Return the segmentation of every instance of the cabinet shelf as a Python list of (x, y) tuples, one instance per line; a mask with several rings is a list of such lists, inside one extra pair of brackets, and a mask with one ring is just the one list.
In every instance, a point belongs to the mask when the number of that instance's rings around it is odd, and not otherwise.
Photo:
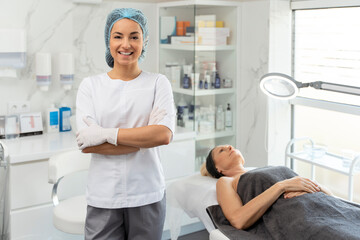
[(193, 89), (174, 88), (173, 87), (173, 92), (178, 93), (184, 94), (192, 96), (208, 96), (220, 94), (231, 94), (235, 93), (235, 89), (233, 88), (212, 89), (208, 89), (196, 90), (195, 93)]
[[(177, 110), (177, 128), (173, 139), (188, 141), (193, 137), (195, 159), (201, 159), (216, 145), (230, 144), (236, 146), (237, 88), (240, 78), (238, 65), (240, 61), (239, 56), (240, 43), (239, 33), (241, 24), (239, 15), (240, 9), (239, 3), (235, 2), (204, 0), (185, 0), (158, 4), (158, 11), (160, 16), (158, 49), (159, 53), (159, 72), (165, 75), (171, 81), (175, 106)], [(204, 29), (203, 43), (208, 43), (213, 45), (201, 45), (195, 42), (182, 44), (174, 41), (170, 44), (166, 43), (169, 35), (183, 35), (182, 28), (176, 29), (175, 21), (189, 22), (191, 27), (198, 29), (204, 27), (215, 27), (215, 20), (227, 29), (218, 29), (212, 34), (206, 34)], [(214, 81), (213, 70), (219, 74), (221, 81), (227, 79), (232, 81), (232, 88), (223, 88), (199, 89), (200, 80), (207, 81), (209, 88)], [(225, 124), (231, 115), (233, 130), (215, 131), (215, 124)], [(181, 83), (186, 73), (190, 74), (191, 81), (190, 89), (183, 89)], [(200, 167), (200, 161), (195, 161), (192, 165), (196, 173)], [(177, 148), (174, 155), (180, 155), (186, 153), (183, 148)], [(224, 119), (219, 119), (220, 115), (217, 111), (220, 105), (223, 109)], [(231, 114), (227, 110), (227, 106), (230, 106)], [(190, 158), (186, 157), (186, 163), (190, 162)], [(176, 171), (181, 172), (181, 167)], [(227, 45), (215, 45), (217, 44), (229, 44)], [(229, 86), (225, 84), (220, 87)], [(194, 118), (189, 119), (192, 114)], [(210, 71), (210, 80), (208, 77)]]
[(190, 51), (226, 51), (235, 50), (235, 46), (233, 45), (226, 45), (216, 46), (198, 45), (187, 45), (173, 44), (175, 45), (169, 44), (160, 44), (160, 48), (163, 49), (175, 50)]
[(233, 131), (223, 131), (219, 132), (215, 132), (207, 134), (199, 134), (196, 136), (196, 140), (198, 141), (201, 140), (205, 140), (217, 138), (226, 137), (230, 137), (235, 135)]

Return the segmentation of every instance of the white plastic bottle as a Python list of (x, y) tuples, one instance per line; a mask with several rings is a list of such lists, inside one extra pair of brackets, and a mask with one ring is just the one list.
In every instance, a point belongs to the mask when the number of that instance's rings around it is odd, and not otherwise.
[(229, 102), (225, 113), (225, 126), (226, 130), (231, 130), (232, 128), (232, 113)]
[(50, 108), (47, 109), (47, 131), (48, 133), (55, 132), (59, 132), (59, 109), (55, 108), (54, 104), (52, 104)]
[(225, 126), (225, 121), (224, 117), (225, 118), (223, 109), (222, 105), (219, 105), (217, 109), (216, 116), (216, 131), (223, 131)]
[(59, 131), (62, 132), (71, 131), (71, 125), (70, 121), (71, 113), (71, 108), (69, 107), (65, 107), (63, 104), (61, 108), (59, 108)]
[(216, 114), (216, 110), (215, 106), (214, 106), (210, 104), (209, 106), (208, 115), (208, 119), (210, 123), (209, 126), (210, 133), (214, 132), (215, 130)]

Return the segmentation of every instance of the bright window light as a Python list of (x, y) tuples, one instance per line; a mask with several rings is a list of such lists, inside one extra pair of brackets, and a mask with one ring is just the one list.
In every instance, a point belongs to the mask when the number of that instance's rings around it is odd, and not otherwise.
[[(295, 19), (294, 30), (294, 78), (303, 83), (308, 82), (321, 81), (351, 86), (360, 87), (360, 6), (350, 8), (317, 9), (307, 10), (296, 10), (294, 14)], [(335, 110), (329, 111), (310, 104), (310, 106), (294, 105), (294, 120), (293, 129), (295, 138), (307, 136), (313, 139), (316, 144), (326, 145), (330, 152), (346, 157), (353, 157), (360, 153), (359, 139), (360, 135), (360, 116), (353, 113), (343, 113)], [(339, 174), (317, 167), (315, 176), (318, 182), (328, 187), (335, 195), (345, 198), (347, 197), (347, 176)], [(315, 99), (360, 106), (360, 96), (318, 90), (311, 88), (300, 89), (299, 96)], [(356, 172), (354, 179), (354, 201), (360, 203), (360, 172)], [(297, 162), (295, 168), (300, 175), (310, 177), (310, 165)], [(344, 164), (348, 164), (344, 159)]]
[[(322, 81), (360, 87), (360, 30), (360, 7), (354, 7), (350, 8), (344, 8), (301, 10), (295, 11), (294, 52), (294, 78), (299, 81), (304, 82)], [(324, 91), (319, 91), (309, 88), (300, 90), (300, 96), (351, 104), (356, 105), (360, 105), (360, 97)]]

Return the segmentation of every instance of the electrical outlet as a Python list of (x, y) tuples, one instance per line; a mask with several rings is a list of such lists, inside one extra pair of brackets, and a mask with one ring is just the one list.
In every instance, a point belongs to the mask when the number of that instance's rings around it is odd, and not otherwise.
[(30, 102), (28, 101), (10, 101), (12, 102), (8, 102), (8, 114), (14, 114), (30, 112)]

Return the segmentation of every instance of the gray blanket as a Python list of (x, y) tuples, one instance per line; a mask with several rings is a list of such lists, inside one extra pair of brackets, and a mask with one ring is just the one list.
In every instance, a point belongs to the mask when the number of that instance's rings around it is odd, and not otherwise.
[[(231, 240), (258, 239), (356, 239), (360, 239), (360, 206), (356, 204), (350, 203), (334, 197), (329, 196), (319, 191), (318, 193), (308, 194), (289, 199), (284, 199), (282, 194), (277, 200), (254, 225), (245, 230), (239, 230), (232, 227), (225, 217), (219, 205), (209, 206), (207, 211), (215, 226), (218, 229)], [(288, 168), (284, 167), (265, 167), (252, 170), (242, 175), (239, 180), (237, 191), (244, 205), (258, 195), (277, 182), (296, 176), (294, 172)]]

